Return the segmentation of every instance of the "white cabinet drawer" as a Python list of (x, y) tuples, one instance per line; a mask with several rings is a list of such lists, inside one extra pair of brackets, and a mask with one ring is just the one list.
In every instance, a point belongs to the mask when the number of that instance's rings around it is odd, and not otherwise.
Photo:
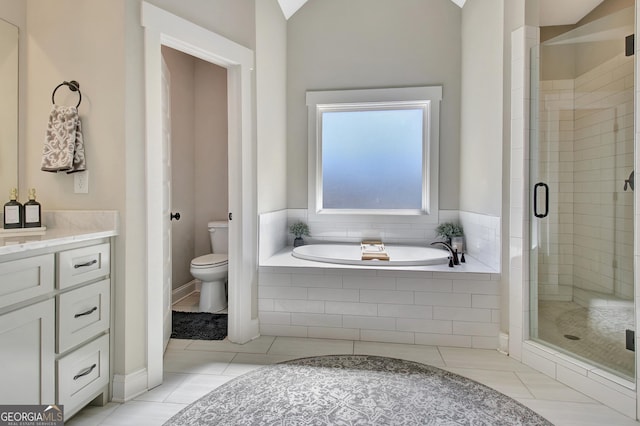
[(65, 251), (58, 253), (58, 288), (62, 289), (70, 287), (80, 283), (103, 277), (108, 275), (110, 271), (110, 243), (105, 243), (98, 245)]
[(54, 254), (42, 255), (0, 263), (0, 308), (24, 301), (37, 296), (53, 291), (54, 287)]
[(59, 295), (57, 299), (57, 323), (58, 329), (57, 352), (62, 353), (105, 330), (109, 328), (110, 302), (110, 280), (106, 279)]
[(66, 412), (74, 411), (79, 406), (85, 404), (95, 397), (104, 386), (108, 384), (109, 370), (109, 339), (107, 334), (102, 336), (57, 361), (58, 404), (63, 404)]

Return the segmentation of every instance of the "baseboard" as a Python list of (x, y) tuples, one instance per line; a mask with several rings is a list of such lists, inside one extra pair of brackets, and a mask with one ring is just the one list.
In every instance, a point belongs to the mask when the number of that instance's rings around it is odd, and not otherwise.
[(172, 304), (174, 304), (180, 300), (186, 297), (198, 289), (197, 280), (192, 280), (192, 281), (177, 288), (172, 291)]
[(506, 333), (500, 332), (498, 338), (499, 338), (498, 343), (498, 351), (506, 355), (510, 354), (509, 353), (509, 335)]
[(129, 401), (146, 392), (148, 389), (147, 369), (142, 369), (127, 375), (114, 375), (112, 387), (113, 396), (112, 397), (112, 401), (122, 403)]

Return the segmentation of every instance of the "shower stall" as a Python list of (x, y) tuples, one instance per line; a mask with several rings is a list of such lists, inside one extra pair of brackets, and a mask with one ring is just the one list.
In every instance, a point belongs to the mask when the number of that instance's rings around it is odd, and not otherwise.
[(540, 28), (540, 44), (531, 51), (531, 80), (529, 176), (530, 180), (530, 338), (629, 380), (635, 382), (634, 322), (634, 170), (634, 8), (630, 7), (570, 29), (556, 27)]

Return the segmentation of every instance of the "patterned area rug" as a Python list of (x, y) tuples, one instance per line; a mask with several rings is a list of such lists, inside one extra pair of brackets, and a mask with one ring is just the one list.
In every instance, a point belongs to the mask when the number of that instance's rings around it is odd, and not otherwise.
[(435, 367), (414, 362), (368, 355), (334, 355), (300, 359), (267, 366), (241, 376), (221, 386), (179, 412), (167, 422), (165, 426), (192, 425), (437, 425), (553, 425), (518, 402), (482, 384)]
[(172, 331), (171, 338), (198, 340), (223, 340), (227, 335), (227, 324), (228, 314), (217, 314), (202, 312), (184, 312), (172, 311)]

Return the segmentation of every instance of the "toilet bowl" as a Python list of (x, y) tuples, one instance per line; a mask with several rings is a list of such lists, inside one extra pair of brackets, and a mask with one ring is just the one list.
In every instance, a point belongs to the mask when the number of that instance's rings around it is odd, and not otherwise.
[(213, 253), (198, 257), (192, 260), (190, 270), (192, 276), (201, 281), (201, 286), (199, 307), (199, 311), (204, 312), (218, 312), (224, 310), (227, 306), (226, 284), (228, 272), (228, 261), (227, 254), (213, 254)]
[(227, 252), (228, 244), (228, 223), (225, 221), (212, 221), (208, 225), (213, 253), (200, 256), (193, 259), (190, 266), (190, 272), (193, 277), (201, 281), (201, 287), (199, 307), (199, 311), (204, 312), (219, 312), (227, 308), (227, 294), (228, 258)]

